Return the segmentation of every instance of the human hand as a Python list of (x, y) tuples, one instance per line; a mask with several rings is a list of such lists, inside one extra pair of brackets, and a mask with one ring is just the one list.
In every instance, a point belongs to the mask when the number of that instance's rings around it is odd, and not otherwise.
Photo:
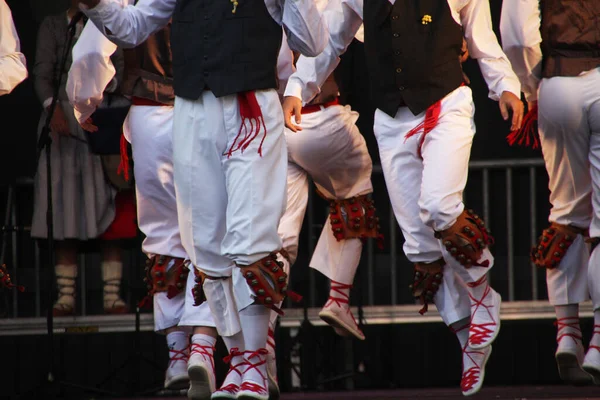
[[(289, 129), (294, 132), (300, 131), (303, 129), (297, 125), (301, 123), (301, 115), (302, 103), (301, 99), (294, 96), (285, 96), (283, 104), (283, 109), (285, 126)], [(295, 125), (291, 120), (292, 116), (295, 116)]]
[(98, 131), (98, 127), (93, 124), (93, 121), (91, 117), (87, 119), (87, 120), (80, 124), (83, 129), (84, 130), (88, 132), (96, 132)]
[(51, 132), (63, 136), (69, 136), (71, 133), (69, 127), (68, 122), (60, 104), (57, 104), (56, 106), (50, 122), (50, 126)]
[(505, 90), (500, 97), (499, 105), (502, 116), (504, 120), (508, 120), (511, 112), (512, 114), (512, 119), (510, 131), (514, 131), (520, 129), (522, 123), (524, 111), (524, 105), (520, 98), (514, 94)]

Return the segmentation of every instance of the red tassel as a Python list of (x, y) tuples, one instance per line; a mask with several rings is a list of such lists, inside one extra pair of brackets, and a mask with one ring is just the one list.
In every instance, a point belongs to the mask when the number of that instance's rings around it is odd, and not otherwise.
[(520, 129), (510, 132), (507, 137), (507, 141), (511, 147), (517, 144), (521, 146), (530, 147), (535, 150), (540, 147), (539, 133), (537, 128), (538, 112), (537, 104), (528, 111), (523, 120), (523, 123)]
[(120, 140), (120, 154), (121, 160), (117, 172), (119, 175), (122, 174), (125, 180), (129, 182), (129, 159), (128, 152), (127, 141), (123, 133)]
[(286, 294), (286, 295), (292, 302), (297, 303), (301, 302), (303, 298), (301, 295), (295, 292), (291, 291), (287, 291)]
[(429, 107), (426, 111), (425, 117), (423, 121), (414, 128), (409, 131), (405, 136), (405, 141), (411, 137), (419, 133), (420, 130), (423, 129), (423, 133), (421, 137), (419, 142), (418, 153), (419, 157), (422, 157), (422, 147), (426, 136), (430, 131), (436, 127), (438, 123), (441, 110), (441, 100)]
[[(242, 122), (238, 134), (226, 154), (229, 158), (234, 152), (239, 150), (243, 153), (260, 133), (261, 128), (265, 129), (258, 151), (259, 155), (262, 156), (262, 146), (266, 137), (267, 131), (261, 109), (256, 98), (255, 91), (238, 93), (238, 100), (240, 115)], [(248, 122), (250, 126), (250, 131), (245, 123)], [(238, 142), (242, 134), (244, 132), (243, 138)]]
[(149, 308), (152, 303), (152, 297), (150, 296), (146, 296), (138, 303), (138, 307), (141, 309), (145, 308)]

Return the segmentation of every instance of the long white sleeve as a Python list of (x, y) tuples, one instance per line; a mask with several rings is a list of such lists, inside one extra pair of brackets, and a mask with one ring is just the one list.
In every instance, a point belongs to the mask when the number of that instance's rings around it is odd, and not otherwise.
[(142, 43), (153, 33), (164, 27), (168, 23), (172, 16), (176, 4), (176, 0), (140, 0), (135, 6), (131, 5), (123, 6), (120, 2), (113, 0), (101, 0), (99, 4), (90, 10), (81, 5), (81, 9), (98, 28), (104, 34), (112, 41), (123, 48), (130, 48), (135, 47)]
[[(521, 86), (508, 58), (503, 51), (493, 30), (489, 0), (469, 0), (463, 2), (458, 11), (471, 58), (477, 59), (480, 69), (489, 89), (489, 97), (497, 101), (504, 91), (511, 92), (520, 98), (521, 92)], [(505, 0), (504, 2), (513, 4), (515, 0)]]
[(20, 41), (12, 18), (12, 14), (10, 9), (4, 0), (0, 0), (0, 95), (4, 95), (9, 93), (20, 83), (27, 78), (28, 74), (25, 57), (20, 51)]
[(502, 7), (500, 26), (500, 31), (504, 50), (511, 62), (514, 70), (519, 78), (527, 101), (537, 101), (537, 92), (541, 76), (542, 58), (541, 44), (542, 40), (540, 29), (541, 19), (539, 5), (539, 0), (504, 0)]
[(296, 71), (289, 79), (285, 92), (285, 96), (294, 96), (302, 99), (304, 105), (320, 92), (320, 87), (335, 69), (340, 61), (339, 57), (344, 53), (362, 24), (363, 0), (330, 0), (323, 13), (329, 32), (329, 40), (327, 46), (320, 55), (313, 58), (300, 56), (296, 64)]
[(103, 98), (103, 93), (115, 75), (116, 71), (109, 57), (116, 51), (117, 46), (106, 38), (93, 24), (87, 24), (72, 51), (73, 62), (68, 74), (66, 89), (69, 100), (74, 108), (75, 115), (80, 124), (85, 122), (102, 102)]
[(273, 7), (273, 1), (267, 0), (266, 4), (272, 17), (283, 26), (287, 37), (287, 41), (290, 48), (306, 56), (313, 57), (321, 53), (327, 45), (328, 37), (328, 31), (314, 0), (283, 0), (283, 10), (280, 22), (278, 19), (277, 7)]

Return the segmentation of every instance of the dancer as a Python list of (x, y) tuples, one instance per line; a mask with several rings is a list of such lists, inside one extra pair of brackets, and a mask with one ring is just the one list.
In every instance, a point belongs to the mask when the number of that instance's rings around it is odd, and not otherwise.
[(116, 42), (135, 46), (172, 18), (173, 80), (175, 96), (173, 135), (174, 178), (180, 231), (184, 247), (192, 262), (197, 280), (197, 295), (202, 284), (219, 333), (230, 351), (230, 370), (220, 389), (213, 394), (212, 398), (268, 399), (266, 371), (266, 344), (270, 309), (282, 300), (287, 290), (287, 277), (275, 257), (282, 245), (276, 229), (285, 207), (287, 158), (280, 101), (275, 90), (277, 86), (276, 65), (284, 25), (291, 48), (314, 57), (326, 46), (327, 31), (312, 0), (251, 0), (215, 2), (160, 0), (139, 1), (136, 5), (123, 8), (107, 0), (82, 0), (87, 16)]
[(285, 125), (292, 128), (291, 116), (299, 123), (301, 106), (312, 98), (338, 63), (339, 57), (364, 21), (365, 47), (376, 109), (374, 129), (380, 153), (383, 171), (394, 212), (405, 237), (404, 252), (415, 265), (413, 293), (423, 304), (422, 313), (426, 312), (428, 303), (434, 301), (445, 322), (457, 335), (463, 350), (463, 374), (461, 386), (464, 395), (472, 395), (481, 389), (486, 364), (500, 327), (500, 295), (487, 284), (487, 273), (495, 261), (487, 247), (492, 241), (481, 219), (472, 211), (465, 209), (461, 196), (466, 184), (471, 145), (475, 133), (473, 100), (470, 88), (465, 85), (459, 58), (464, 34), (471, 57), (477, 59), (490, 90), (490, 97), (498, 101), (505, 120), (512, 111), (512, 129), (520, 127), (524, 107), (519, 99), (520, 85), (492, 30), (488, 0), (447, 1), (430, 3), (381, 0), (331, 0), (323, 13), (330, 30), (330, 45), (316, 58), (299, 57), (296, 73), (289, 79), (284, 106)]
[[(596, 384), (600, 384), (600, 251), (596, 245), (590, 257), (590, 239), (595, 246), (600, 236), (600, 26), (600, 4), (594, 0), (584, 0), (576, 2), (561, 0), (542, 1), (534, 0), (519, 0), (502, 4), (501, 29), (503, 46), (520, 78), (532, 121), (537, 113), (539, 137), (549, 180), (551, 210), (549, 217), (550, 226), (544, 230), (538, 244), (532, 251), (532, 260), (538, 267), (545, 268), (549, 300), (554, 307), (557, 319), (557, 349), (555, 355), (559, 373), (564, 381), (576, 384), (589, 383), (591, 373)], [(594, 332), (586, 355), (579, 323), (579, 303), (588, 299), (591, 292), (594, 311)], [(529, 131), (516, 132), (515, 140), (527, 139)]]
[[(124, 51), (125, 63), (124, 80), (121, 93), (132, 97), (132, 104), (124, 125), (124, 138), (132, 144), (138, 221), (139, 228), (146, 235), (141, 248), (148, 257), (145, 280), (154, 303), (155, 332), (165, 335), (169, 352), (169, 362), (166, 370), (164, 388), (169, 389), (183, 389), (190, 386), (189, 397), (195, 399), (207, 398), (215, 389), (213, 353), (216, 340), (216, 329), (207, 303), (195, 308), (191, 288), (194, 284), (194, 275), (189, 273), (189, 261), (181, 242), (178, 224), (173, 175), (172, 146), (173, 106), (172, 68), (169, 41), (170, 27), (167, 26), (149, 37), (144, 43), (134, 49)], [(90, 117), (102, 102), (104, 89), (114, 78), (115, 70), (109, 59), (116, 49), (115, 45), (103, 36), (93, 24), (87, 24), (73, 50), (73, 61), (67, 83), (67, 92), (80, 124), (90, 131), (96, 130)], [(189, 341), (190, 327), (198, 327), (192, 336)], [(209, 371), (207, 383), (205, 379), (205, 371)]]

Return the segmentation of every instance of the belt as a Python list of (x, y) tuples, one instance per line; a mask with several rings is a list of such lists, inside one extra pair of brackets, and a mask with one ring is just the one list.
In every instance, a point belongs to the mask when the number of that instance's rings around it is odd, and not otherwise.
[(338, 105), (339, 105), (339, 99), (337, 98), (327, 103), (325, 103), (308, 105), (303, 107), (301, 111), (301, 114), (308, 114), (320, 111), (325, 109), (331, 106)]
[(152, 100), (135, 96), (132, 96), (131, 101), (132, 99), (132, 105), (141, 106), (168, 106), (168, 104), (161, 103), (154, 100)]

